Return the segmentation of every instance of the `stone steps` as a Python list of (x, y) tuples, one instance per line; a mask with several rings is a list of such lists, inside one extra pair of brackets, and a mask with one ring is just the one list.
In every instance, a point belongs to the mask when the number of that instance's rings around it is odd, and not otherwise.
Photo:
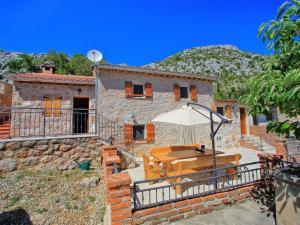
[(241, 139), (247, 142), (251, 145), (257, 150), (262, 151), (268, 153), (275, 153), (276, 151), (276, 149), (272, 146), (270, 145), (262, 139), (261, 139), (258, 137), (251, 135), (244, 135)]
[(10, 132), (11, 122), (9, 121), (4, 121), (3, 124), (0, 125), (0, 139), (2, 139), (6, 138), (10, 136)]

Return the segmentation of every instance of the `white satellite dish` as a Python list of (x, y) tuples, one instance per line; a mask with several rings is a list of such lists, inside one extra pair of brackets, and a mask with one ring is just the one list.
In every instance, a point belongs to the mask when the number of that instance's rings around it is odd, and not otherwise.
[(101, 52), (97, 50), (93, 49), (93, 50), (88, 51), (87, 56), (88, 59), (93, 62), (96, 63), (100, 62), (102, 60), (103, 56)]

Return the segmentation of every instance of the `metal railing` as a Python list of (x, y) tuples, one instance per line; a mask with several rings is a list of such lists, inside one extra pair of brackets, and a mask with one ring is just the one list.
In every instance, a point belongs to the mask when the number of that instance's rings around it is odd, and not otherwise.
[[(195, 173), (155, 179), (138, 181), (134, 182), (132, 191), (133, 209), (136, 210), (152, 207), (189, 198), (199, 197), (222, 191), (255, 183), (260, 181), (269, 176), (268, 164), (264, 162), (253, 162), (251, 163), (243, 164), (236, 166), (232, 166), (207, 170)], [(226, 173), (226, 171), (235, 171), (237, 172)], [(216, 177), (212, 175), (216, 173)]]
[(295, 162), (300, 163), (300, 141), (295, 139), (289, 139), (285, 141), (286, 149), (287, 160), (291, 162)]
[(9, 138), (19, 138), (34, 137), (57, 136), (65, 135), (86, 134), (96, 134), (96, 126), (97, 116), (94, 109), (67, 109), (61, 108), (57, 109), (31, 108), (0, 108), (0, 139)]

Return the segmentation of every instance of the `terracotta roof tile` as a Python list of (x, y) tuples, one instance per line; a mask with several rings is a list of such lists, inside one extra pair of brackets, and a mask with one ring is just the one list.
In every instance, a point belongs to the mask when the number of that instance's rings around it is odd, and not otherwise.
[(67, 75), (51, 74), (43, 73), (28, 73), (24, 74), (19, 74), (13, 75), (12, 79), (15, 81), (28, 82), (48, 83), (58, 83), (77, 84), (81, 84), (94, 85), (94, 80), (96, 79), (92, 76), (87, 76)]

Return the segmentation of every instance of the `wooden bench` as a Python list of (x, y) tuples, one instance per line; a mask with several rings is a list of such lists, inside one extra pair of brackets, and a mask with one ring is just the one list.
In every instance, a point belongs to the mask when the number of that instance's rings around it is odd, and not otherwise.
[[(210, 156), (206, 156), (200, 157), (195, 160), (178, 162), (174, 164), (171, 171), (167, 171), (167, 176), (174, 176), (187, 174), (196, 173), (204, 170), (211, 169), (212, 167), (213, 155), (208, 155)], [(234, 166), (230, 168), (226, 168), (226, 174), (235, 174), (237, 171), (237, 169), (233, 167), (238, 165), (241, 158), (241, 154), (237, 154), (233, 155), (230, 155), (216, 156), (216, 160), (217, 168), (229, 166)], [(177, 193), (181, 193), (181, 185), (177, 185), (176, 187), (176, 191)], [(180, 184), (182, 180), (182, 177), (178, 177), (175, 181), (178, 184)], [(169, 179), (169, 182), (173, 183), (174, 179)], [(236, 179), (236, 175), (233, 175), (233, 178)]]

